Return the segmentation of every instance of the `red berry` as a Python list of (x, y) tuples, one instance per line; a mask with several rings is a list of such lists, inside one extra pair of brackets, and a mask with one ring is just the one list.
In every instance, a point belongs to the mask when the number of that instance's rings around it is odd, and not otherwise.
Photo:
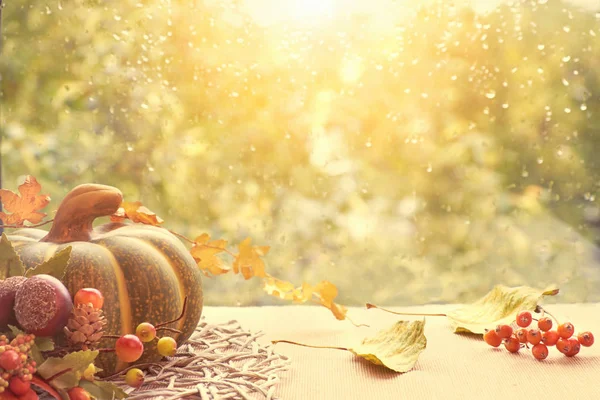
[(545, 332), (550, 330), (551, 329), (553, 324), (551, 319), (547, 317), (543, 317), (538, 320), (538, 327), (540, 330)]
[(5, 390), (2, 392), (0, 392), (0, 400), (19, 400), (19, 398), (10, 391), (9, 390)]
[(587, 332), (583, 332), (578, 334), (577, 338), (579, 342), (582, 346), (588, 347), (594, 344), (594, 337), (592, 333), (588, 331)]
[(17, 352), (11, 349), (10, 349), (0, 353), (0, 368), (3, 368), (5, 370), (15, 370), (21, 366), (21, 358)]
[(521, 344), (517, 338), (513, 336), (506, 339), (505, 339), (504, 343), (505, 347), (508, 351), (512, 353), (516, 353), (520, 350), (521, 346)]
[(29, 388), (24, 394), (19, 396), (18, 399), (21, 400), (39, 400), (39, 396), (38, 395), (33, 389)]
[(516, 322), (518, 326), (523, 327), (527, 327), (531, 324), (532, 320), (532, 316), (530, 312), (528, 311), (522, 311), (517, 315)]
[(555, 346), (560, 337), (557, 332), (558, 331), (550, 330), (549, 331), (543, 332), (542, 335), (542, 342), (548, 346)]
[(21, 396), (19, 395), (24, 395), (30, 388), (30, 381), (25, 381), (20, 378), (16, 376), (14, 376), (10, 379), (9, 386), (10, 390), (15, 394)]
[(104, 302), (104, 298), (102, 294), (98, 289), (92, 288), (84, 288), (77, 291), (74, 297), (74, 305), (76, 306), (80, 304), (86, 304), (91, 303), (93, 307), (98, 309), (102, 308)]
[(556, 347), (559, 351), (560, 352), (564, 354), (568, 353), (570, 350), (571, 349), (570, 346), (568, 339), (560, 338), (559, 339), (556, 344)]
[(136, 335), (127, 334), (122, 336), (116, 341), (115, 346), (116, 354), (119, 359), (125, 362), (133, 362), (138, 360), (142, 356), (144, 349), (143, 343), (141, 341)]
[(532, 353), (535, 358), (539, 360), (543, 360), (547, 358), (548, 354), (548, 350), (547, 346), (541, 343), (537, 343), (539, 344), (534, 345), (532, 349)]
[(68, 391), (69, 399), (72, 400), (91, 400), (90, 394), (83, 388), (78, 386), (74, 387)]
[(566, 339), (570, 338), (573, 335), (574, 331), (574, 326), (569, 322), (565, 322), (567, 323), (560, 324), (557, 329), (557, 331), (560, 337)]
[(580, 344), (578, 340), (574, 338), (569, 338), (568, 340), (567, 338), (569, 349), (566, 353), (563, 353), (568, 357), (572, 357), (579, 353), (581, 345)]
[(539, 344), (541, 341), (541, 332), (537, 329), (530, 329), (527, 333), (527, 340), (530, 344), (535, 345)]
[(527, 337), (527, 329), (523, 328), (521, 328), (516, 331), (516, 336), (520, 343), (526, 343), (528, 342)]
[(484, 335), (484, 341), (489, 345), (494, 347), (498, 347), (502, 342), (502, 338), (499, 337), (495, 330), (488, 330)]
[(498, 325), (496, 329), (497, 334), (500, 338), (505, 339), (509, 338), (512, 334), (513, 333), (513, 329), (511, 326), (507, 325)]

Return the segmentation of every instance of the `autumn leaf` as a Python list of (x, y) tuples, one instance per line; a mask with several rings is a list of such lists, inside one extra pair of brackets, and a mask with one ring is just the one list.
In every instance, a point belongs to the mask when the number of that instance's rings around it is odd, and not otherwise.
[(247, 281), (254, 276), (259, 277), (266, 277), (265, 266), (264, 261), (260, 258), (267, 254), (270, 248), (269, 246), (251, 246), (251, 238), (247, 238), (239, 244), (239, 254), (236, 255), (233, 264), (233, 270), (235, 274), (241, 273)]
[(97, 399), (123, 399), (127, 398), (127, 394), (119, 387), (113, 383), (107, 381), (103, 381), (95, 380), (92, 382), (85, 380), (81, 380), (79, 385), (86, 390), (89, 394), (93, 396)]
[(21, 276), (25, 274), (25, 267), (12, 245), (7, 236), (3, 233), (0, 239), (0, 281), (12, 276)]
[(507, 287), (502, 285), (498, 285), (491, 290), (488, 294), (471, 304), (463, 306), (446, 314), (454, 332), (469, 332), (479, 334), (483, 334), (486, 329), (493, 328), (500, 324), (509, 324), (514, 321), (516, 316), (520, 311), (525, 310), (533, 311), (544, 296), (556, 295), (559, 290), (555, 287), (550, 287), (544, 290), (540, 290), (525, 286), (515, 287)]
[(27, 270), (24, 276), (30, 277), (35, 275), (44, 274), (50, 275), (60, 280), (63, 278), (66, 268), (70, 258), (72, 248), (73, 247), (69, 246), (55, 253), (51, 258), (36, 266)]
[(348, 351), (376, 365), (380, 365), (393, 371), (402, 373), (410, 371), (416, 363), (421, 352), (426, 348), (427, 342), (424, 332), (425, 320), (412, 322), (404, 321), (399, 321), (389, 328), (380, 331), (373, 337), (363, 339), (361, 343), (353, 347), (344, 347), (322, 346), (309, 345), (285, 340), (278, 340), (272, 341), (273, 344), (280, 343), (287, 343), (307, 347), (332, 349)]
[(271, 276), (267, 276), (263, 283), (263, 289), (270, 295), (285, 300), (294, 300), (294, 292), (296, 289), (292, 283), (275, 278)]
[(46, 214), (39, 211), (48, 205), (51, 199), (48, 195), (40, 194), (41, 186), (34, 177), (28, 175), (25, 179), (24, 183), (18, 186), (19, 195), (13, 192), (5, 189), (0, 189), (0, 198), (4, 207), (10, 214), (0, 211), (0, 219), (4, 225), (23, 226), (25, 221), (36, 224), (42, 221)]
[(424, 332), (425, 320), (409, 322), (407, 321), (398, 321), (392, 327), (379, 331), (373, 338), (365, 338), (360, 345), (349, 349), (352, 353), (369, 361), (377, 365), (381, 365), (396, 372), (406, 372), (411, 370), (417, 361), (420, 354), (426, 347), (427, 342)]
[(118, 210), (111, 217), (111, 221), (116, 222), (121, 222), (125, 219), (129, 219), (133, 222), (156, 226), (161, 225), (164, 221), (140, 202), (136, 201), (137, 202), (123, 202)]
[(321, 304), (330, 310), (338, 320), (342, 320), (346, 319), (347, 309), (345, 306), (332, 302), (338, 296), (338, 290), (335, 285), (328, 281), (323, 281), (318, 283), (314, 289), (315, 293), (319, 299)]
[(54, 357), (47, 358), (42, 364), (38, 366), (38, 374), (47, 380), (52, 377), (64, 371), (69, 370), (61, 374), (48, 382), (57, 389), (64, 389), (73, 387), (78, 385), (83, 373), (90, 363), (93, 363), (99, 353), (96, 349), (95, 351), (86, 350), (84, 351), (78, 351), (69, 353), (62, 358)]
[(231, 268), (224, 265), (223, 260), (216, 256), (218, 254), (226, 251), (227, 242), (224, 240), (216, 240), (210, 241), (210, 236), (205, 233), (196, 238), (189, 254), (191, 254), (201, 270), (206, 276), (213, 276), (225, 274), (231, 270)]

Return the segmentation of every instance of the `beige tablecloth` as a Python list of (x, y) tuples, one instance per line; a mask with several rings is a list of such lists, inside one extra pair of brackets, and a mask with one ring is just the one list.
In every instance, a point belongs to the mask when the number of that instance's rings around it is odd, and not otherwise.
[[(522, 399), (526, 398), (600, 400), (600, 304), (572, 304), (568, 305), (549, 305), (545, 307), (561, 320), (569, 320), (575, 325), (576, 331), (589, 330), (596, 334), (596, 345), (584, 349), (575, 358), (567, 358), (552, 347), (549, 358), (541, 362), (534, 359), (526, 348), (516, 355), (486, 345), (481, 339), (452, 333), (445, 317), (427, 317), (425, 332), (428, 342), (414, 369), (406, 374), (398, 374), (370, 364), (345, 351), (307, 348), (277, 343), (276, 350), (292, 359), (290, 370), (282, 374), (276, 393), (282, 400), (393, 399)], [(318, 345), (351, 346), (366, 336), (395, 322), (399, 317), (374, 309), (351, 308), (348, 313), (356, 322), (369, 324), (371, 328), (357, 328), (346, 321), (337, 321), (325, 308), (313, 306), (241, 307), (205, 307), (204, 315), (209, 322), (216, 323), (236, 319), (245, 329), (264, 332), (263, 341), (283, 339)], [(394, 309), (412, 312), (445, 312), (454, 306), (429, 306)]]

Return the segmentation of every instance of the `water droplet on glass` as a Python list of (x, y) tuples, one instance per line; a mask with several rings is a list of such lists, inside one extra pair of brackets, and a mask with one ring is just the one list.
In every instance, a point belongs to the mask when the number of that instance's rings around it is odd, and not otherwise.
[(562, 78), (562, 82), (564, 86), (569, 86), (569, 82), (564, 78)]
[(456, 81), (457, 80), (457, 76), (456, 75), (452, 75), (454, 76), (450, 76), (452, 77), (450, 78), (452, 81)]
[(254, 152), (256, 151), (256, 147), (253, 145), (251, 145), (250, 148), (251, 151)]
[(562, 61), (565, 62), (569, 62), (571, 58), (570, 56), (564, 56), (563, 58), (562, 56)]
[(571, 112), (571, 109), (567, 107), (564, 109), (564, 112), (568, 114), (569, 113)]
[(376, 70), (380, 71), (383, 70), (383, 66), (381, 65), (376, 65)]
[(563, 31), (567, 33), (570, 32), (570, 27), (568, 26), (564, 26), (563, 29)]
[(127, 151), (131, 152), (134, 151), (134, 147), (129, 143), (126, 143), (126, 147)]
[(491, 99), (495, 98), (496, 94), (497, 93), (493, 90), (491, 90), (486, 93), (485, 92), (485, 97), (489, 98), (487, 99)]
[(141, 104), (141, 108), (146, 109), (150, 108), (149, 107), (147, 104), (143, 103)]
[(503, 109), (507, 109), (509, 108), (509, 104), (507, 103), (503, 103), (502, 106)]
[(367, 148), (371, 148), (372, 147), (372, 143), (370, 137), (365, 144), (365, 145)]
[(239, 97), (239, 93), (237, 92), (233, 92), (230, 94), (232, 95), (230, 96), (235, 98)]
[(426, 170), (428, 173), (432, 172), (432, 165), (429, 163)]
[(548, 0), (538, 0), (538, 4), (543, 5), (543, 4), (547, 4)]
[(521, 176), (524, 177), (528, 177), (529, 175), (528, 171), (527, 170), (523, 170)]
[(584, 111), (587, 110), (587, 105), (585, 104), (581, 104), (580, 106), (580, 110)]
[(544, 50), (545, 46), (546, 45), (540, 44), (538, 44), (537, 47), (537, 49), (541, 51), (542, 50)]
[(542, 157), (538, 157), (537, 159), (537, 163), (539, 164), (543, 164), (544, 161)]

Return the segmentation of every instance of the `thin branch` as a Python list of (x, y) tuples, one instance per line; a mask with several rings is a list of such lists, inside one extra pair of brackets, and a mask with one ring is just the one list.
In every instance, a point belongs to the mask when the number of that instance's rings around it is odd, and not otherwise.
[(367, 309), (376, 308), (389, 313), (397, 315), (410, 316), (441, 316), (445, 317), (448, 315), (441, 313), (416, 313), (398, 312), (392, 311), (375, 305), (367, 302), (366, 307)]
[(156, 329), (163, 327), (171, 323), (177, 322), (183, 318), (186, 310), (187, 302), (188, 299), (187, 296), (184, 299), (184, 300), (181, 313), (178, 318), (165, 322), (163, 322), (155, 326)]
[(0, 224), (0, 227), (3, 228), (9, 228), (13, 229), (20, 228), (36, 228), (53, 222), (54, 220), (55, 219), (50, 219), (50, 220), (36, 224), (32, 225), (6, 225)]
[(102, 339), (118, 339), (122, 336), (118, 335), (102, 335)]
[(353, 321), (350, 317), (346, 315), (345, 318), (356, 327), (371, 327), (367, 324), (358, 324)]
[(542, 311), (542, 315), (547, 314), (553, 319), (556, 321), (557, 325), (560, 325), (560, 323), (556, 317), (552, 314), (542, 307), (538, 305), (537, 308)]
[(326, 346), (322, 346), (305, 344), (286, 340), (274, 340), (270, 342), (274, 345), (278, 343), (286, 343), (300, 346), (305, 347), (323, 349), (331, 349), (338, 350), (349, 351), (349, 349), (344, 347)]
[(165, 229), (174, 235), (185, 241), (186, 241), (191, 244), (195, 244), (196, 243), (192, 240), (183, 235), (176, 232), (172, 230), (165, 228), (163, 229)]
[(182, 332), (183, 331), (174, 328), (166, 327), (160, 327), (155, 329), (157, 330), (155, 331), (163, 331), (161, 330), (169, 331), (181, 334)]

